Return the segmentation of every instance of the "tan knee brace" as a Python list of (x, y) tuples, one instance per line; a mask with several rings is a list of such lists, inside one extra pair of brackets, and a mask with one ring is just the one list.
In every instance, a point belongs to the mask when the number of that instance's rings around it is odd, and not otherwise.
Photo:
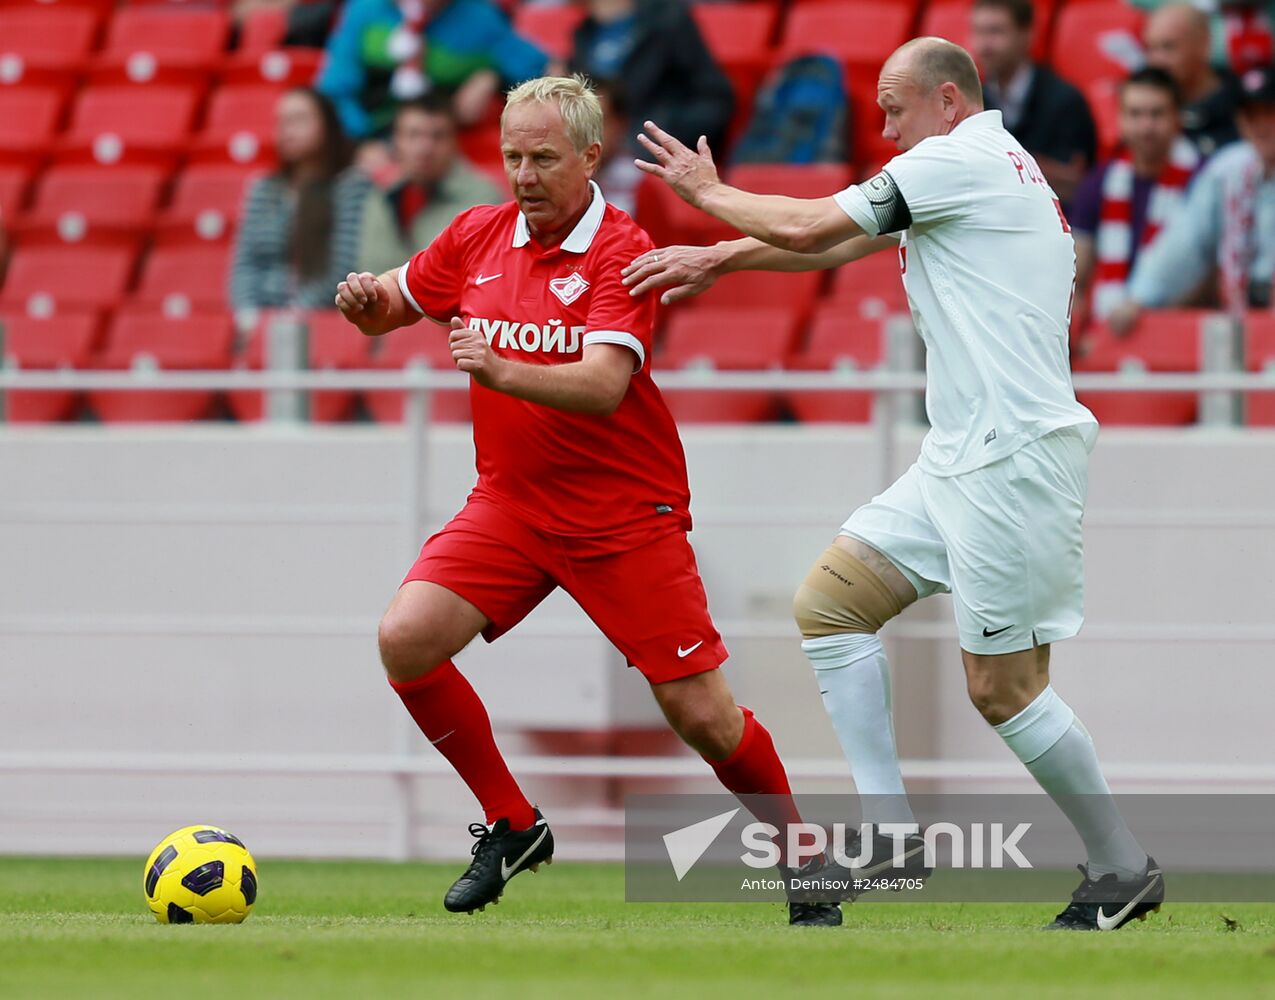
[(797, 591), (794, 600), (794, 617), (804, 638), (809, 639), (846, 632), (875, 633), (889, 620), (902, 610), (903, 605), (899, 598), (882, 579), (857, 557), (833, 544), (818, 559)]

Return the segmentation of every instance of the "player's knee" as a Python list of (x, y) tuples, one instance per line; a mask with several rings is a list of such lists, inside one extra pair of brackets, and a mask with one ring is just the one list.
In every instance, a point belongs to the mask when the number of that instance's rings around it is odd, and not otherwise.
[(903, 603), (886, 582), (857, 556), (833, 544), (816, 561), (795, 594), (793, 604), (793, 617), (804, 639), (812, 639), (848, 633), (874, 633), (902, 610)]
[(416, 620), (392, 608), (381, 620), (378, 629), (378, 646), (383, 666), (390, 679), (399, 682), (416, 679), (443, 663), (449, 655), (427, 622)]
[(1013, 717), (1017, 712), (1012, 703), (1011, 693), (1001, 689), (990, 676), (971, 675), (967, 677), (967, 691), (972, 704), (989, 724), (995, 726)]
[(737, 720), (733, 715), (726, 715), (707, 706), (688, 701), (679, 704), (667, 712), (673, 728), (684, 742), (702, 756), (712, 760), (726, 759), (733, 751), (739, 735), (735, 732)]

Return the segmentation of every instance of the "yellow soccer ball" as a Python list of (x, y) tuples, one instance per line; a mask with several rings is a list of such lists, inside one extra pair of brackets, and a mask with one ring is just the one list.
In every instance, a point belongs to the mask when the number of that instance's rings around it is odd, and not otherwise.
[(144, 872), (144, 889), (147, 903), (160, 923), (239, 923), (246, 919), (257, 898), (258, 884), (256, 863), (241, 841), (230, 833), (212, 826), (197, 825), (183, 828), (161, 841), (147, 860)]

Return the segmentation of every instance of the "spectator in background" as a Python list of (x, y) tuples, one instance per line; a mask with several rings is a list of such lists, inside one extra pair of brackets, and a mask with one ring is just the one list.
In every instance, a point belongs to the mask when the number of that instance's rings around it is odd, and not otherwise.
[(603, 133), (601, 158), (594, 179), (608, 202), (632, 217), (636, 208), (636, 191), (643, 175), (635, 163), (629, 143), (634, 131), (622, 87), (616, 83), (601, 82), (593, 86), (603, 111)]
[(1128, 299), (1112, 312), (1107, 322), (1118, 335), (1131, 331), (1144, 309), (1176, 306), (1192, 300), (1210, 277), (1216, 276), (1220, 306), (1235, 315), (1250, 307), (1271, 307), (1271, 283), (1275, 265), (1275, 66), (1248, 71), (1240, 80), (1238, 123), (1243, 141), (1223, 148), (1204, 166), (1193, 183), (1182, 211), (1177, 213), (1155, 243), (1140, 256), (1128, 285)]
[(1148, 65), (1165, 70), (1176, 81), (1183, 100), (1183, 129), (1203, 156), (1208, 157), (1220, 147), (1236, 140), (1238, 136), (1235, 121), (1236, 96), (1233, 81), (1216, 71), (1210, 62), (1209, 20), (1206, 14), (1185, 3), (1173, 3), (1160, 8), (1149, 17), (1143, 34)]
[[(1275, 24), (1275, 0), (1201, 0), (1198, 6), (1191, 4), (1190, 9), (1198, 9), (1206, 20), (1210, 38), (1209, 60), (1214, 67), (1228, 69), (1237, 74), (1270, 62), (1272, 58), (1272, 28)], [(1150, 12), (1158, 11), (1166, 7), (1166, 0), (1128, 0), (1132, 5)], [(1184, 7), (1188, 5), (1175, 0), (1167, 6)]]
[(464, 126), (482, 120), (502, 86), (509, 87), (544, 73), (550, 61), (543, 51), (514, 32), (504, 11), (488, 0), (349, 0), (328, 42), (326, 57), (316, 85), (336, 103), (345, 132), (354, 139), (382, 138), (388, 133), (396, 103), (416, 98), (435, 88), (453, 96), (458, 118)]
[(1145, 67), (1123, 82), (1120, 89), (1119, 122), (1121, 153), (1091, 171), (1078, 189), (1068, 215), (1076, 242), (1077, 282), (1073, 324), (1082, 330), (1090, 313), (1103, 320), (1126, 296), (1126, 283), (1140, 252), (1181, 209), (1189, 182), (1201, 159), (1193, 144), (1182, 135), (1180, 124), (1180, 95), (1174, 80), (1163, 70)]
[(1066, 204), (1095, 159), (1097, 146), (1096, 128), (1089, 108), (1081, 92), (1043, 65), (1034, 63), (1029, 56), (1033, 33), (1034, 11), (1032, 0), (975, 0), (971, 16), (971, 47), (984, 78), (985, 107), (1001, 111), (1005, 127), (1034, 156), (1058, 197)]
[[(587, 0), (588, 14), (574, 33), (568, 71), (583, 73), (597, 82), (621, 83), (633, 122), (658, 121), (664, 129), (691, 146), (703, 134), (715, 150), (721, 150), (734, 106), (731, 84), (712, 56), (687, 6), (679, 0)], [(634, 134), (629, 136), (627, 146), (634, 155), (643, 154)]]
[(236, 238), (230, 276), (230, 297), (242, 328), (255, 322), (255, 310), (275, 307), (334, 308), (331, 288), (353, 270), (357, 255), (360, 215), (371, 182), (350, 164), (351, 152), (330, 100), (310, 88), (293, 88), (284, 93), (277, 103), (275, 142), (280, 168), (252, 184), (246, 195), (241, 225)]
[(394, 269), (430, 243), (460, 212), (481, 204), (498, 205), (507, 199), (505, 193), (461, 157), (457, 140), (458, 125), (452, 105), (443, 94), (432, 93), (400, 105), (395, 112), (391, 134), (393, 155), (401, 176), (386, 190), (370, 188), (362, 214), (357, 269), (378, 274)]

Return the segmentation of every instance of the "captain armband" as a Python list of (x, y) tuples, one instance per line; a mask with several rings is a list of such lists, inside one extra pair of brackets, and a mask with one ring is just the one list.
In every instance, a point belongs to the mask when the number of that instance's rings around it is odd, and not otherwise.
[(879, 234), (890, 234), (902, 232), (910, 227), (912, 223), (911, 213), (894, 179), (886, 171), (882, 171), (861, 184), (860, 188), (869, 202), (879, 228)]

